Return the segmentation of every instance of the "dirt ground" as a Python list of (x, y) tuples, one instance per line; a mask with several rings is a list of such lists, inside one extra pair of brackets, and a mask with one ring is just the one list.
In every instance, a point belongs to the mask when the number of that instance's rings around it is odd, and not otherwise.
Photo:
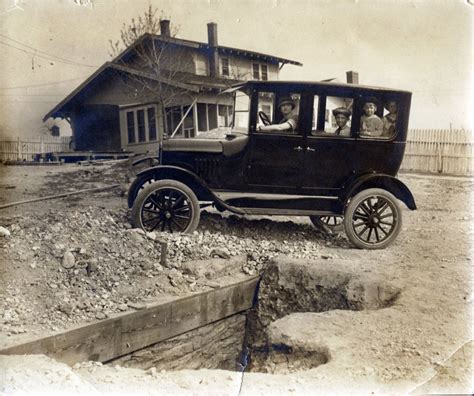
[[(333, 352), (329, 363), (307, 371), (287, 376), (252, 373), (246, 374), (242, 394), (304, 394), (317, 388), (333, 394), (343, 381), (356, 393), (387, 393), (393, 386), (393, 394), (440, 390), (465, 390), (472, 386), (471, 372), (472, 242), (474, 227), (471, 197), (474, 179), (403, 174), (399, 177), (411, 188), (419, 209), (414, 212), (404, 209), (404, 226), (396, 242), (383, 251), (363, 251), (352, 249), (344, 235), (328, 235), (314, 228), (306, 218), (281, 218), (225, 216), (211, 211), (203, 213), (199, 229), (191, 236), (145, 235), (130, 229), (124, 188), (82, 196), (41, 202), (0, 210), (0, 225), (9, 230), (10, 236), (0, 238), (2, 265), (0, 269), (0, 345), (7, 345), (40, 334), (45, 335), (75, 324), (104, 318), (114, 312), (134, 309), (135, 305), (164, 294), (179, 295), (212, 287), (212, 279), (202, 279), (182, 272), (182, 263), (191, 260), (246, 255), (248, 262), (237, 271), (251, 274), (261, 272), (270, 258), (283, 255), (290, 260), (315, 260), (321, 265), (380, 276), (402, 290), (394, 307), (362, 313), (335, 310), (323, 313), (292, 314), (273, 322), (270, 332), (275, 342), (283, 340), (295, 346), (314, 343), (313, 347), (327, 346)], [(117, 183), (126, 184), (126, 169), (116, 164), (97, 166), (0, 167), (0, 204), (56, 193)], [(191, 386), (196, 386), (196, 394), (208, 394), (219, 378), (231, 387), (240, 386), (239, 373), (221, 374), (217, 372), (200, 370), (181, 389), (178, 381), (185, 382), (189, 373), (152, 376), (135, 371), (132, 378), (176, 386), (184, 393), (190, 393)], [(123, 375), (119, 369), (91, 366), (75, 371), (100, 391), (106, 389), (106, 378)], [(160, 263), (161, 246), (159, 241), (168, 243), (167, 263)], [(114, 386), (125, 386), (124, 380), (117, 379)], [(102, 372), (101, 376), (92, 378), (92, 371)]]

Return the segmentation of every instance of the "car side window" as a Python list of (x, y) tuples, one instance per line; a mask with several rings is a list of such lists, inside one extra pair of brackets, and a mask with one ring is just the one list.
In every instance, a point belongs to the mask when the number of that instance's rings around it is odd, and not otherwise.
[[(313, 123), (311, 135), (318, 136), (327, 136), (350, 137), (351, 133), (353, 99), (349, 97), (326, 96), (325, 101), (325, 105), (323, 109), (320, 109), (320, 100), (319, 96), (314, 96), (313, 107)], [(318, 125), (319, 111), (324, 111), (324, 127), (321, 129), (322, 125)]]
[(382, 119), (383, 125), (383, 129), (381, 137), (388, 139), (392, 138), (396, 132), (396, 127), (398, 115), (398, 111), (399, 105), (396, 100), (386, 100), (384, 104), (383, 118)]
[(299, 125), (300, 94), (294, 93), (282, 94), (278, 94), (271, 92), (260, 92), (258, 98), (258, 110), (257, 133), (298, 134)]

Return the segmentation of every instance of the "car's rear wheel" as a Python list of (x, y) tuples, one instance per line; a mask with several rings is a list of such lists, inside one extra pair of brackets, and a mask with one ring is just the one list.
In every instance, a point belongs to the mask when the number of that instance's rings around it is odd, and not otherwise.
[(139, 193), (133, 205), (132, 209), (131, 220), (134, 227), (141, 228), (147, 232), (156, 231), (191, 233), (198, 227), (200, 216), (200, 209), (199, 202), (194, 192), (186, 185), (175, 180), (159, 180), (145, 186)]
[(314, 216), (309, 216), (312, 223), (317, 227), (325, 230), (329, 230), (333, 232), (341, 232), (344, 228), (344, 220), (343, 216), (320, 216), (312, 215)]
[(363, 249), (379, 249), (384, 248), (394, 241), (400, 232), (402, 225), (402, 215), (400, 207), (395, 196), (387, 191), (382, 189), (373, 188), (362, 191), (353, 197), (346, 209), (344, 219), (344, 224), (346, 233), (350, 241), (357, 247)]

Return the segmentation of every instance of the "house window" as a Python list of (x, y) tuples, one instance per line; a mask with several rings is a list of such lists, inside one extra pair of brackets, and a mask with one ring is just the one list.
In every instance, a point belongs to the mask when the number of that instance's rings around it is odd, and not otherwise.
[(261, 68), (261, 76), (262, 80), (268, 80), (268, 69), (267, 65), (263, 65), (262, 63)]
[(252, 75), (253, 79), (258, 80), (268, 80), (268, 65), (264, 64), (252, 63)]
[(221, 127), (226, 127), (230, 126), (230, 123), (232, 115), (232, 106), (219, 104), (218, 107), (218, 116), (219, 114), (218, 121), (218, 126)]
[[(190, 138), (195, 136), (194, 115), (194, 108), (189, 109), (189, 106), (174, 106), (172, 107), (166, 108), (167, 117), (168, 135), (170, 136), (176, 131), (175, 137), (181, 137)], [(186, 116), (183, 120), (183, 118), (186, 113)]]
[(211, 130), (217, 128), (218, 124), (217, 123), (217, 105), (215, 104), (208, 104), (208, 112), (209, 130)]
[(142, 110), (137, 110), (137, 121), (138, 137), (138, 141), (141, 142), (145, 142), (146, 140), (146, 134), (145, 115), (143, 108)]
[(152, 141), (158, 140), (157, 139), (156, 116), (154, 107), (151, 107), (147, 109), (148, 122), (149, 130), (149, 140)]
[(204, 103), (197, 103), (198, 126), (198, 131), (208, 131), (207, 112), (207, 105)]
[(135, 143), (135, 126), (134, 113), (135, 112), (131, 111), (126, 113), (127, 121), (127, 127), (128, 143)]
[(260, 79), (260, 75), (259, 64), (255, 63), (253, 63), (252, 66), (252, 73), (253, 79), (258, 80)]
[(221, 59), (222, 75), (224, 76), (228, 76), (230, 75), (229, 68), (229, 59), (227, 58), (223, 58)]
[(148, 106), (126, 111), (126, 123), (128, 144), (152, 142), (157, 140), (157, 132), (158, 130), (156, 114), (156, 106)]

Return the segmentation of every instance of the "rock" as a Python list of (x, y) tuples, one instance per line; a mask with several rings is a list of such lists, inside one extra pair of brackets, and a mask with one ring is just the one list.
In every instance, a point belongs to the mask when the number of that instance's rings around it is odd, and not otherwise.
[(128, 308), (127, 304), (121, 303), (123, 304), (119, 304), (117, 307), (119, 310), (123, 312), (123, 311), (127, 311), (128, 309)]
[(100, 311), (95, 314), (95, 318), (99, 320), (102, 320), (107, 318), (107, 316), (104, 312)]
[(139, 310), (144, 309), (146, 308), (146, 304), (142, 302), (138, 303), (130, 302), (129, 304), (128, 302), (128, 307), (132, 308), (133, 309)]
[(92, 272), (97, 272), (97, 268), (98, 260), (94, 258), (91, 258), (87, 264), (86, 269), (86, 270), (89, 276)]
[(231, 257), (229, 250), (225, 248), (213, 248), (211, 252), (211, 256), (214, 257), (216, 256), (222, 258), (227, 259)]
[(68, 251), (67, 251), (63, 254), (62, 261), (62, 266), (66, 269), (70, 269), (74, 267), (75, 265), (75, 258), (72, 252)]
[(239, 255), (241, 256), (235, 256), (229, 259), (215, 258), (204, 260), (198, 260), (186, 262), (182, 264), (183, 273), (192, 275), (198, 278), (203, 278), (205, 277), (209, 279), (219, 277), (228, 274), (239, 272), (247, 260), (245, 256)]
[(109, 239), (105, 237), (101, 237), (99, 240), (99, 242), (103, 245), (108, 245), (110, 243)]
[(74, 308), (72, 304), (67, 303), (63, 303), (58, 306), (58, 310), (64, 313), (69, 316), (72, 314)]
[(7, 228), (0, 226), (0, 237), (9, 237), (11, 235), (9, 230)]
[(154, 232), (148, 232), (150, 233), (146, 233), (146, 236), (151, 240), (155, 241), (157, 237), (157, 234)]
[(141, 268), (146, 271), (153, 269), (154, 266), (152, 262), (148, 261), (142, 261), (140, 264)]

